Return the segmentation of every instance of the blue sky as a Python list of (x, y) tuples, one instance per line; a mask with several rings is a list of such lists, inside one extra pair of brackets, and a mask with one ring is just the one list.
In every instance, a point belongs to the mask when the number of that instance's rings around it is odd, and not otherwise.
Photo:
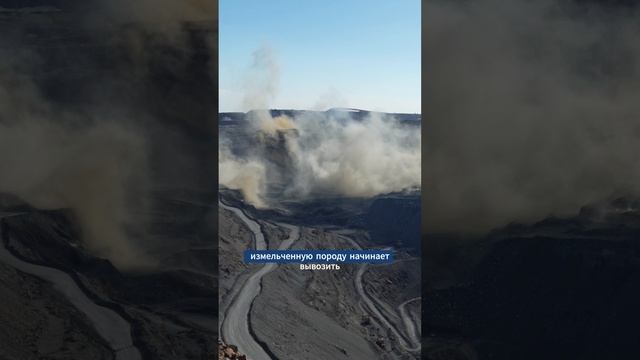
[(275, 90), (266, 102), (266, 106), (273, 108), (316, 109), (324, 110), (331, 107), (349, 107), (390, 112), (420, 113), (420, 30), (420, 1), (415, 0), (219, 0), (219, 63), (220, 111), (248, 111), (245, 93), (250, 93), (249, 87), (255, 85), (255, 71), (251, 71), (253, 53), (259, 49), (267, 48), (277, 65), (278, 73)]

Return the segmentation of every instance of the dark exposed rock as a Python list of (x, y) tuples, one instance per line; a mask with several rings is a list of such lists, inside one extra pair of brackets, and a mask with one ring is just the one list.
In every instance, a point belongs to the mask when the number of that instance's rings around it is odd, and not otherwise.
[(420, 253), (421, 229), (421, 200), (419, 196), (390, 196), (375, 199), (367, 211), (365, 218), (366, 227), (369, 231), (372, 241), (375, 243), (397, 247), (409, 248), (414, 255)]
[(549, 219), (530, 226), (510, 227), (492, 234), (497, 240), (466, 280), (446, 289), (430, 291), (423, 299), (425, 329), (433, 336), (426, 341), (437, 342), (441, 339), (465, 338), (472, 342), (481, 359), (511, 359), (570, 358), (591, 359), (636, 357), (640, 352), (636, 345), (640, 338), (635, 328), (640, 319), (640, 265), (639, 218), (637, 213), (593, 218), (594, 213), (609, 213), (620, 206), (613, 202), (596, 211), (592, 208), (571, 219)]
[(246, 355), (239, 353), (237, 346), (233, 345), (229, 345), (223, 342), (222, 340), (218, 340), (218, 360), (248, 360)]

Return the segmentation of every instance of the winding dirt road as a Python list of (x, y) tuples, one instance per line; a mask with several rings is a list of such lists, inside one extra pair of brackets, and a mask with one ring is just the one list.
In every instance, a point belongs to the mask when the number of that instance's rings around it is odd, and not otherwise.
[[(226, 343), (236, 345), (241, 353), (246, 354), (249, 359), (255, 359), (266, 360), (271, 358), (262, 347), (251, 335), (248, 317), (253, 301), (261, 291), (261, 279), (267, 274), (277, 268), (277, 264), (266, 264), (247, 279), (236, 292), (235, 296), (226, 311), (220, 332), (222, 338)], [(363, 276), (367, 269), (368, 264), (361, 264), (354, 280), (356, 289), (366, 308), (376, 319), (393, 333), (404, 350), (410, 352), (416, 352), (420, 350), (421, 346), (416, 326), (405, 306), (418, 298), (407, 300), (398, 307), (399, 313), (406, 328), (406, 335), (386, 317), (366, 291), (363, 284)], [(264, 236), (259, 224), (254, 220), (250, 218), (240, 209), (218, 202), (221, 207), (232, 212), (246, 224), (253, 234), (256, 249), (262, 250), (267, 248)], [(299, 237), (299, 227), (284, 224), (277, 224), (290, 229), (289, 238), (280, 243), (279, 250), (288, 249)], [(347, 241), (357, 249), (361, 249), (359, 244), (347, 236), (337, 234), (343, 239)]]
[[(14, 256), (9, 250), (5, 248), (4, 241), (0, 241), (0, 261), (22, 272), (33, 275), (52, 284), (55, 289), (66, 297), (72, 305), (85, 314), (97, 332), (110, 346), (114, 352), (116, 360), (138, 360), (142, 359), (140, 352), (133, 344), (130, 324), (113, 310), (96, 304), (81, 290), (73, 279), (66, 273), (57, 269), (26, 262)], [(22, 215), (19, 213), (2, 213), (0, 218)]]
[[(387, 318), (378, 307), (375, 303), (374, 299), (371, 298), (364, 288), (362, 277), (367, 270), (368, 264), (364, 263), (358, 269), (355, 280), (356, 289), (359, 295), (365, 304), (370, 313), (387, 328), (390, 329), (398, 340), (403, 349), (410, 352), (418, 352), (421, 348), (421, 341), (408, 329), (408, 336), (406, 336), (393, 324)], [(341, 235), (337, 235), (341, 238), (347, 241), (358, 250), (362, 250), (361, 246), (355, 241), (347, 236)], [(405, 315), (407, 317), (408, 321), (413, 322), (408, 315), (401, 312), (401, 316), (406, 325)], [(384, 250), (388, 250), (391, 248), (387, 248)], [(376, 299), (378, 301), (382, 300)]]
[(406, 309), (406, 305), (414, 301), (422, 299), (419, 297), (415, 297), (404, 302), (398, 306), (398, 310), (407, 330), (408, 335), (410, 340), (415, 344), (420, 344), (421, 340), (418, 331), (418, 326), (411, 315)]
[[(257, 360), (269, 360), (271, 358), (257, 341), (252, 337), (249, 327), (249, 313), (254, 300), (260, 292), (261, 288), (261, 280), (267, 274), (277, 268), (278, 264), (270, 263), (264, 265), (257, 271), (249, 276), (247, 280), (243, 283), (226, 311), (221, 328), (221, 337), (227, 344), (231, 344), (237, 346), (240, 353), (245, 354), (248, 359)], [(266, 249), (266, 244), (264, 240), (264, 235), (258, 223), (244, 214), (240, 209), (228, 206), (220, 202), (220, 206), (233, 212), (247, 225), (252, 232), (255, 240), (255, 245), (258, 250)], [(298, 227), (285, 224), (277, 224), (290, 230), (289, 237), (281, 243), (278, 249), (283, 250), (287, 249), (299, 238), (300, 232)]]

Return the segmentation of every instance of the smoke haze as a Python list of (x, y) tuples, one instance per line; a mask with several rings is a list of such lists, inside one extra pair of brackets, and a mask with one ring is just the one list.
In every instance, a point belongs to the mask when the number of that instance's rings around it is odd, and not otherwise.
[(582, 5), (565, 1), (501, 1), (497, 0), (463, 1), (429, 1), (424, 22), (429, 30), (425, 32), (425, 126), (423, 175), (427, 231), (483, 232), (510, 222), (531, 222), (553, 215), (560, 216), (576, 213), (581, 206), (611, 196), (637, 194), (640, 189), (640, 117), (639, 44), (640, 30), (636, 10), (629, 8), (619, 10), (587, 2)]
[(213, 127), (207, 134), (208, 125), (213, 125), (215, 113), (208, 105), (214, 101), (208, 75), (212, 69), (207, 59), (214, 50), (212, 41), (201, 28), (187, 27), (186, 22), (216, 21), (215, 3), (201, 1), (105, 1), (99, 0), (70, 6), (45, 18), (16, 18), (15, 22), (0, 22), (3, 31), (0, 37), (0, 192), (14, 194), (35, 207), (48, 209), (71, 208), (80, 222), (84, 244), (94, 255), (110, 259), (118, 268), (127, 269), (153, 266), (156, 261), (145, 254), (153, 241), (147, 233), (154, 216), (151, 192), (177, 187), (182, 191), (200, 191), (202, 182), (210, 189), (214, 182), (199, 161), (213, 162), (215, 152)]
[(420, 187), (420, 129), (414, 125), (402, 125), (392, 117), (373, 113), (369, 117), (359, 120), (348, 118), (335, 118), (325, 113), (310, 112), (291, 118), (285, 116), (271, 117), (268, 111), (258, 111), (248, 114), (250, 123), (256, 125), (249, 130), (253, 149), (245, 158), (233, 156), (228, 142), (221, 142), (220, 180), (222, 185), (241, 190), (247, 200), (257, 206), (266, 206), (271, 202), (293, 199), (297, 200), (327, 196), (370, 197), (380, 194)]
[(44, 209), (72, 208), (80, 221), (86, 246), (96, 255), (112, 259), (117, 266), (125, 266), (134, 262), (143, 265), (146, 261), (129, 240), (124, 228), (131, 218), (129, 201), (134, 194), (144, 199), (147, 150), (144, 139), (131, 127), (127, 128), (118, 121), (95, 118), (86, 119), (77, 114), (61, 111), (41, 97), (33, 87), (23, 83), (17, 88), (8, 88), (4, 85), (16, 84), (10, 79), (11, 74), (0, 73), (0, 93), (12, 95), (2, 97), (2, 114), (0, 118), (0, 166), (3, 170), (0, 179), (0, 192), (18, 196), (33, 206)]
[[(249, 139), (245, 145), (249, 149), (240, 155), (231, 150), (240, 139), (227, 138), (221, 133), (219, 152), (219, 164), (220, 184), (229, 188), (240, 190), (247, 201), (258, 207), (267, 207), (284, 200), (300, 200), (321, 196), (369, 197), (420, 186), (420, 126), (402, 124), (392, 117), (379, 113), (372, 113), (364, 119), (352, 119), (348, 110), (333, 114), (322, 112), (297, 112), (295, 116), (279, 115), (274, 117), (268, 109), (277, 95), (280, 72), (280, 68), (273, 49), (264, 46), (255, 51), (245, 84), (243, 106), (254, 110), (246, 113), (247, 127), (243, 136)], [(341, 98), (335, 90), (329, 92), (318, 101), (328, 107), (327, 101)]]
[(266, 109), (274, 99), (277, 93), (280, 73), (279, 66), (273, 49), (267, 46), (263, 46), (252, 53), (252, 62), (244, 84), (244, 88), (243, 107), (247, 109)]
[(246, 159), (236, 158), (230, 151), (228, 145), (221, 143), (219, 153), (219, 183), (233, 189), (240, 190), (246, 201), (260, 208), (267, 207), (262, 197), (266, 190), (266, 169), (264, 165), (260, 160), (254, 159)]

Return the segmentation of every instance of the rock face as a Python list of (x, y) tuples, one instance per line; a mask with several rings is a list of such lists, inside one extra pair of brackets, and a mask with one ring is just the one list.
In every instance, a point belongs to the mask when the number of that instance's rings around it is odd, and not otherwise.
[(218, 360), (250, 360), (244, 355), (239, 353), (237, 347), (233, 345), (227, 345), (222, 341), (218, 339)]

